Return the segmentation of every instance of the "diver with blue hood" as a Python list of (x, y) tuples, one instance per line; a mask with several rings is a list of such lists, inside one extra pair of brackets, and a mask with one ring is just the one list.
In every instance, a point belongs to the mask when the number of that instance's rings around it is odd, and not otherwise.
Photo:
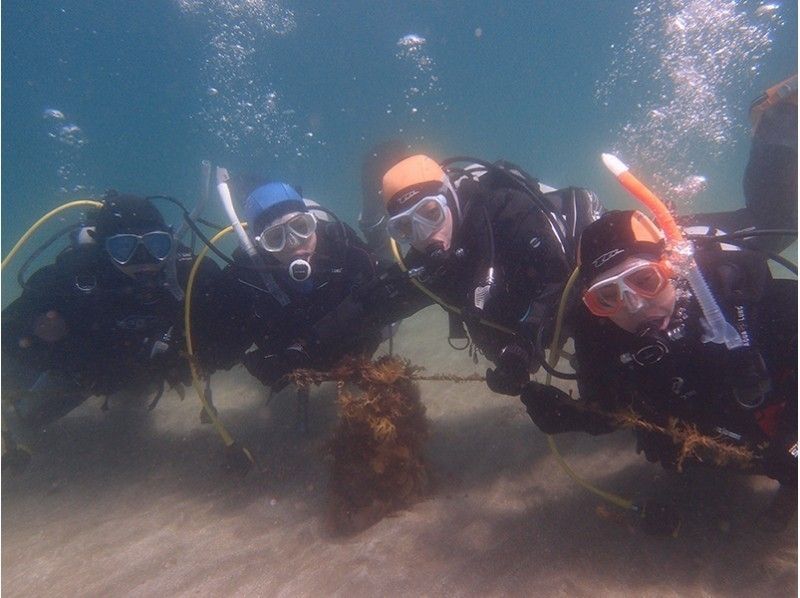
[[(23, 294), (2, 311), (2, 366), (4, 443), (13, 449), (19, 440), (34, 440), (37, 430), (58, 419), (93, 395), (106, 396), (124, 390), (156, 391), (153, 408), (167, 384), (180, 390), (189, 380), (189, 367), (181, 351), (183, 344), (183, 287), (194, 259), (190, 250), (178, 243), (159, 210), (146, 198), (109, 191), (104, 197), (100, 208), (89, 213), (86, 221), (72, 230), (71, 243), (57, 255), (54, 263), (42, 267), (26, 280), (19, 276)], [(203, 290), (221, 272), (213, 262), (207, 260), (197, 281)], [(201, 292), (196, 308), (201, 317), (207, 308)], [(206, 338), (206, 327), (198, 327), (198, 334)], [(213, 352), (214, 345), (209, 341), (202, 344)], [(217, 358), (214, 367), (222, 367)]]
[[(346, 335), (327, 335), (319, 324), (357, 288), (375, 278), (377, 261), (354, 231), (327, 210), (304, 199), (296, 189), (284, 182), (270, 182), (256, 188), (245, 198), (243, 211), (247, 221), (247, 236), (255, 253), (249, 256), (246, 248), (238, 248), (233, 255), (233, 263), (225, 268), (223, 281), (217, 288), (217, 299), (225, 308), (227, 336), (214, 342), (226, 344), (240, 354), (248, 371), (266, 385), (276, 390), (286, 374), (298, 367), (328, 368), (346, 354), (372, 354), (381, 340), (380, 329), (356, 326)], [(254, 343), (257, 348), (245, 353)]]

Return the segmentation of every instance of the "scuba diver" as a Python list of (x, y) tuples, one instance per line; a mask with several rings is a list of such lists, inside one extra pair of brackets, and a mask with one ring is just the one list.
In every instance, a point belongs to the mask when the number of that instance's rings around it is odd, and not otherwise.
[[(218, 316), (225, 321), (225, 336), (212, 341), (227, 346), (226, 351), (238, 354), (249, 372), (275, 392), (284, 386), (286, 374), (299, 367), (330, 368), (345, 354), (373, 354), (381, 340), (380, 329), (367, 329), (358, 325), (358, 320), (344, 333), (326, 334), (321, 323), (329, 313), (339, 308), (352, 291), (375, 277), (377, 261), (354, 231), (322, 207), (302, 198), (298, 191), (286, 183), (270, 182), (253, 190), (244, 201), (244, 214), (247, 220), (247, 245), (234, 251), (232, 263), (226, 267), (213, 295), (226, 312)], [(254, 343), (257, 348), (245, 353)]]
[[(150, 406), (152, 410), (167, 384), (182, 393), (182, 385), (189, 381), (189, 367), (183, 355), (183, 287), (194, 258), (187, 248), (179, 244), (157, 208), (146, 198), (109, 191), (104, 197), (100, 208), (89, 213), (87, 222), (73, 230), (72, 243), (58, 254), (54, 263), (43, 267), (21, 282), (23, 294), (2, 311), (3, 438), (9, 459), (24, 456), (17, 444), (33, 441), (37, 430), (58, 419), (94, 395), (107, 396), (122, 390), (138, 389), (157, 392)], [(220, 270), (209, 260), (198, 278), (198, 287), (206, 291)], [(202, 343), (210, 352), (198, 356), (199, 361), (213, 360), (215, 368), (222, 367), (224, 358), (213, 354), (213, 342)], [(197, 311), (202, 319), (208, 308), (199, 292)], [(202, 338), (214, 333), (210, 329), (197, 331)]]
[(358, 220), (358, 224), (370, 250), (383, 260), (391, 263), (392, 257), (386, 225), (387, 214), (385, 203), (382, 197), (382, 177), (391, 166), (412, 155), (407, 144), (398, 138), (390, 138), (372, 147), (363, 157), (361, 173), (362, 207)]
[(708, 286), (734, 342), (717, 338), (699, 288), (692, 281), (686, 255), (669, 248), (662, 233), (651, 220), (639, 211), (612, 211), (587, 227), (579, 242), (579, 269), (582, 303), (575, 307), (568, 323), (575, 341), (575, 359), (580, 401), (554, 387), (531, 381), (522, 391), (521, 398), (534, 422), (547, 435), (575, 430), (602, 435), (622, 427), (618, 415), (631, 409), (641, 420), (661, 427), (661, 431), (637, 429), (637, 450), (671, 470), (681, 467), (683, 445), (665, 432), (676, 420), (696, 427), (700, 433), (753, 452), (745, 471), (766, 475), (780, 482), (780, 489), (768, 512), (767, 526), (784, 527), (797, 507), (797, 280), (773, 279), (762, 254), (722, 242), (697, 245), (693, 258)]
[[(405, 242), (411, 247), (404, 259), (393, 243), (398, 265), (380, 274), (374, 289), (360, 289), (352, 311), (371, 326), (398, 321), (435, 302), (447, 309), (450, 316), (450, 343), (463, 342), (465, 348), (474, 346), (497, 366), (486, 373), (489, 386), (497, 392), (516, 392), (538, 366), (528, 339), (552, 313), (570, 269), (576, 234), (603, 210), (594, 194), (583, 189), (569, 188), (557, 191), (544, 186), (517, 167), (506, 162), (491, 164), (468, 158), (453, 158), (442, 165), (422, 154), (409, 157), (394, 165), (383, 177), (382, 195), (387, 211), (386, 230), (394, 240)], [(346, 318), (340, 318), (339, 328), (347, 331)], [(453, 166), (458, 162), (469, 162), (463, 169)]]
[[(753, 133), (748, 161), (744, 172), (743, 185), (745, 207), (736, 211), (690, 215), (680, 218), (682, 225), (706, 226), (709, 230), (737, 231), (752, 227), (759, 229), (784, 229), (787, 223), (796, 223), (798, 219), (797, 202), (798, 193), (797, 112), (797, 74), (769, 88), (753, 101), (750, 108), (750, 117)], [(791, 242), (791, 238), (768, 235), (749, 240), (750, 246), (774, 252), (782, 252)], [(701, 232), (699, 228), (693, 232)]]

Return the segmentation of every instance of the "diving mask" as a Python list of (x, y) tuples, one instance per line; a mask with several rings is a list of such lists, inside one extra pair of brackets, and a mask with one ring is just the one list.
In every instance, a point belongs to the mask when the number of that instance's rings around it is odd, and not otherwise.
[(442, 193), (437, 195), (425, 197), (403, 212), (391, 217), (387, 221), (387, 231), (394, 238), (402, 241), (411, 242), (423, 241), (429, 238), (439, 230), (445, 223), (448, 206), (446, 198)]
[(164, 231), (153, 231), (142, 235), (127, 233), (119, 234), (108, 237), (105, 242), (105, 249), (113, 260), (120, 265), (127, 265), (134, 256), (139, 245), (143, 245), (149, 254), (160, 263), (168, 257), (173, 247), (173, 239), (171, 233)]
[(667, 285), (671, 272), (666, 263), (662, 261), (654, 262), (643, 260), (638, 261), (620, 273), (603, 279), (590, 286), (583, 296), (583, 301), (587, 307), (595, 316), (608, 317), (618, 312), (626, 302), (636, 311), (644, 305), (643, 299), (651, 299), (657, 296)]
[(308, 212), (300, 212), (285, 222), (269, 226), (262, 231), (255, 239), (266, 252), (275, 253), (282, 251), (287, 245), (292, 246), (299, 244), (300, 241), (307, 239), (313, 235), (316, 230), (317, 222), (316, 217), (312, 214)]

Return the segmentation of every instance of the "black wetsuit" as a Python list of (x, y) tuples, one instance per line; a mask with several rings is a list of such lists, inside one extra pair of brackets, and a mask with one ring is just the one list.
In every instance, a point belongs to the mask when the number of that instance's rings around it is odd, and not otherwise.
[[(5, 401), (12, 401), (25, 424), (35, 428), (63, 415), (91, 395), (108, 395), (126, 389), (158, 390), (166, 382), (173, 385), (189, 382), (189, 365), (184, 357), (183, 302), (162, 285), (149, 287), (134, 281), (115, 268), (101, 248), (92, 245), (68, 248), (59, 255), (54, 264), (41, 268), (30, 277), (21, 296), (2, 311), (2, 381)], [(207, 288), (220, 271), (212, 261), (206, 259), (196, 280), (194, 321), (203, 321), (209, 308), (205, 300)], [(177, 281), (184, 286), (193, 262), (192, 254), (184, 248), (178, 251), (176, 266)], [(195, 331), (200, 346), (211, 348), (210, 338), (215, 332), (198, 324)]]
[[(595, 435), (614, 431), (616, 427), (604, 414), (632, 409), (645, 420), (664, 426), (672, 417), (697, 426), (703, 433), (722, 438), (725, 442), (757, 449), (760, 459), (757, 470), (790, 485), (796, 478), (796, 458), (788, 453), (797, 438), (797, 283), (793, 280), (773, 280), (761, 259), (753, 259), (752, 253), (711, 250), (698, 253), (697, 259), (728, 321), (736, 321), (737, 305), (746, 311), (752, 350), (761, 352), (771, 389), (765, 394), (763, 403), (754, 408), (743, 407), (733, 394), (739, 383), (752, 374), (750, 357), (740, 349), (729, 350), (722, 344), (702, 343), (701, 311), (686, 285), (679, 286), (676, 310), (669, 329), (680, 331), (670, 339), (666, 334), (638, 336), (623, 330), (606, 318), (593, 317), (583, 305), (575, 308), (570, 326), (574, 332), (580, 401), (573, 401), (563, 393), (532, 383), (521, 395), (533, 420), (546, 434), (581, 430)], [(675, 445), (665, 435), (654, 433), (639, 433), (640, 447), (651, 461), (661, 461), (666, 468), (674, 465), (677, 456)]]
[[(466, 338), (462, 330), (465, 324), (473, 344), (494, 363), (504, 348), (513, 345), (518, 348), (527, 367), (535, 368), (531, 341), (543, 322), (554, 315), (561, 291), (570, 271), (570, 266), (564, 246), (552, 232), (550, 222), (525, 191), (490, 182), (487, 175), (479, 178), (463, 175), (455, 179), (461, 216), (455, 215), (454, 234), (450, 249), (437, 255), (425, 255), (411, 248), (404, 261), (410, 270), (422, 267), (421, 283), (446, 303), (459, 309), (460, 315), (451, 314), (451, 338)], [(364, 293), (362, 317), (374, 327), (403, 319), (433, 303), (433, 299), (407, 281), (396, 280), (372, 295)], [(600, 215), (601, 208), (595, 196), (586, 190), (569, 188), (545, 198), (557, 214), (563, 205), (569, 205), (567, 211), (574, 209), (576, 194), (578, 211), (583, 204), (592, 219)], [(490, 266), (495, 278), (489, 298), (481, 305), (476, 305), (476, 289), (486, 285)], [(480, 322), (482, 318), (514, 331), (513, 336)], [(579, 217), (580, 225), (573, 232), (575, 237), (588, 221)]]
[(329, 368), (346, 354), (372, 354), (380, 342), (380, 330), (368, 328), (355, 316), (349, 328), (329, 335), (319, 329), (318, 323), (342, 305), (343, 301), (357, 288), (375, 278), (376, 260), (353, 230), (345, 224), (320, 221), (317, 227), (317, 247), (311, 261), (312, 273), (308, 280), (300, 282), (290, 279), (287, 267), (283, 267), (273, 258), (263, 255), (264, 264), (271, 267), (270, 272), (276, 284), (289, 301), (285, 306), (270, 292), (258, 271), (252, 269), (250, 260), (240, 249), (233, 253), (236, 265), (226, 267), (221, 281), (214, 293), (220, 308), (223, 334), (215, 340), (218, 344), (227, 346), (225, 353), (232, 352), (242, 356), (254, 344), (258, 347), (244, 358), (248, 370), (265, 384), (272, 385), (283, 375), (295, 367)]
[[(492, 327), (479, 323), (479, 318), (491, 321), (532, 338), (545, 319), (553, 315), (570, 268), (564, 250), (550, 231), (550, 226), (544, 214), (534, 206), (530, 197), (521, 191), (505, 188), (491, 188), (470, 179), (459, 185), (458, 195), (464, 220), (455, 229), (452, 245), (445, 261), (438, 263), (412, 249), (405, 259), (409, 268), (424, 266), (427, 270), (421, 282), (446, 302), (461, 309), (462, 317), (471, 339), (489, 360), (495, 361), (499, 353), (509, 342), (513, 342), (512, 337)], [(475, 304), (476, 288), (485, 285), (488, 269), (493, 266), (496, 280), (490, 297), (481, 310)], [(426, 297), (420, 306), (430, 304), (431, 300)]]

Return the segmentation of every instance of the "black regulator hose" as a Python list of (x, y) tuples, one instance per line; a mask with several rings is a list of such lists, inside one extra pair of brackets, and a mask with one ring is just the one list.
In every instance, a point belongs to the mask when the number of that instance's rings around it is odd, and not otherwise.
[(16, 279), (21, 289), (27, 288), (27, 281), (25, 278), (25, 273), (30, 266), (44, 251), (59, 239), (65, 235), (80, 229), (85, 225), (79, 223), (77, 224), (71, 224), (60, 229), (34, 250), (18, 270)]
[(546, 327), (542, 326), (538, 329), (535, 339), (534, 348), (538, 360), (547, 373), (556, 378), (567, 380), (578, 380), (578, 374), (574, 373), (561, 372), (552, 367), (547, 360), (543, 343), (543, 336), (545, 328)]
[(798, 232), (796, 229), (754, 229), (750, 230), (746, 229), (741, 230), (713, 237), (706, 235), (711, 239), (722, 240), (724, 241), (730, 239), (741, 239), (754, 237), (771, 236), (797, 236)]
[[(241, 264), (236, 262), (226, 255), (213, 244), (200, 229), (191, 217), (189, 212), (184, 205), (180, 201), (173, 197), (157, 195), (158, 196), (149, 196), (145, 199), (159, 199), (171, 202), (180, 208), (183, 213), (183, 218), (191, 229), (203, 243), (221, 259), (227, 264), (243, 270), (262, 271), (272, 271), (285, 270), (285, 267), (279, 265), (271, 266), (266, 264), (258, 267)], [(206, 225), (213, 225), (209, 223)]]
[(718, 243), (722, 242), (758, 253), (782, 266), (795, 275), (798, 275), (798, 266), (786, 258), (775, 253), (759, 248), (753, 247), (746, 242), (746, 239), (761, 236), (796, 236), (798, 231), (790, 229), (765, 229), (763, 230), (739, 231), (729, 234), (716, 236), (704, 235), (690, 235), (686, 238), (696, 242), (707, 243)]

